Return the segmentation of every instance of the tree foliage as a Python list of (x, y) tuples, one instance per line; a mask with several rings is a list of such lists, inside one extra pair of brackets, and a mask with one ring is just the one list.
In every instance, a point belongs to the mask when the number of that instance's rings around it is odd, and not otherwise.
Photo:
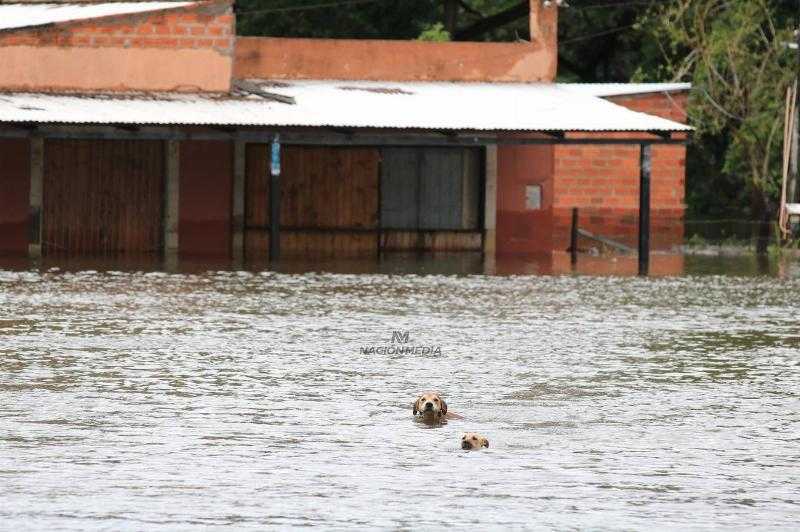
[[(794, 12), (786, 2), (763, 0), (732, 2), (725, 0), (672, 0), (656, 7), (641, 20), (642, 26), (660, 48), (661, 64), (649, 73), (642, 67), (634, 78), (641, 77), (691, 81), (694, 87), (688, 109), (691, 122), (697, 129), (695, 153), (715, 162), (718, 174), (710, 178), (737, 193), (739, 212), (758, 219), (767, 219), (774, 214), (780, 185), (783, 123), (785, 92), (795, 76), (796, 57), (785, 44), (793, 40), (792, 29)], [(707, 206), (713, 206), (713, 196), (717, 191), (708, 189), (698, 182), (709, 177), (698, 173), (698, 160), (690, 170), (690, 200), (696, 205), (705, 198)]]
[(425, 29), (420, 35), (418, 39), (420, 40), (437, 42), (450, 41), (452, 37), (449, 31), (446, 30), (443, 23), (437, 22)]
[(559, 80), (566, 82), (628, 82), (633, 74), (642, 63), (653, 64), (660, 54), (658, 47), (645, 33), (639, 30), (638, 21), (648, 13), (650, 5), (647, 1), (614, 3), (607, 1), (595, 4), (575, 1), (559, 12)]

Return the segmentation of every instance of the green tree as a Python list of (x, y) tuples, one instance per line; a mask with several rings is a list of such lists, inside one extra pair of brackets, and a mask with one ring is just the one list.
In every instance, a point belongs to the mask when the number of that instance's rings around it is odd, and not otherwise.
[(449, 31), (445, 30), (443, 23), (438, 22), (431, 25), (422, 32), (419, 37), (418, 40), (439, 42), (446, 41), (450, 41), (452, 37)]
[[(794, 11), (788, 3), (768, 0), (729, 1), (725, 0), (672, 0), (654, 8), (642, 21), (642, 25), (660, 47), (663, 63), (656, 71), (641, 69), (636, 77), (657, 77), (690, 81), (694, 85), (688, 108), (690, 120), (697, 129), (695, 142), (699, 145), (698, 154), (718, 161), (722, 171), (717, 180), (724, 182), (749, 200), (747, 207), (742, 204), (742, 213), (764, 222), (775, 218), (781, 175), (782, 138), (785, 92), (795, 76), (796, 57), (785, 44), (793, 39), (792, 31)], [(690, 201), (697, 203), (720, 191), (690, 183)], [(765, 251), (769, 227), (765, 222), (765, 233), (759, 240), (760, 250)], [(696, 168), (689, 170), (691, 178), (703, 180), (703, 175), (692, 175)]]

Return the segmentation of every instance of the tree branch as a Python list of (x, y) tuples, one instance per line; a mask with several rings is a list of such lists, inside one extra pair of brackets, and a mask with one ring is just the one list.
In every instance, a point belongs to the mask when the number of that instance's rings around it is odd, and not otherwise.
[(505, 10), (485, 18), (464, 29), (453, 32), (453, 39), (462, 41), (467, 40), (473, 40), (494, 29), (501, 27), (514, 21), (529, 15), (530, 6), (528, 1), (524, 1)]

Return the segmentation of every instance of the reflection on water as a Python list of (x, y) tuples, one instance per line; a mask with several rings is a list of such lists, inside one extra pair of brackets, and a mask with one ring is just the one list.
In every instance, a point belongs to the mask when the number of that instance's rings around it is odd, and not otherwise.
[[(51, 258), (38, 261), (0, 256), (0, 270), (47, 270), (54, 268), (64, 271), (164, 271), (170, 273), (201, 273), (209, 271), (245, 271), (256, 272), (271, 270), (283, 273), (321, 272), (351, 274), (481, 275), (551, 275), (634, 276), (638, 275), (638, 261), (636, 255), (620, 256), (602, 256), (580, 255), (577, 265), (571, 265), (569, 253), (557, 253), (539, 256), (484, 258), (481, 253), (462, 252), (450, 253), (408, 253), (395, 252), (384, 254), (379, 259), (345, 258), (304, 260), (300, 259), (285, 259), (276, 265), (265, 262), (250, 262), (242, 264), (226, 259), (201, 258), (176, 261), (165, 261), (150, 255), (107, 258)], [(654, 277), (697, 275), (800, 277), (800, 259), (790, 257), (778, 258), (750, 255), (737, 256), (691, 255), (652, 253), (651, 258), (650, 275)]]
[[(238, 529), (284, 528), (318, 524), (330, 528), (588, 528), (657, 528), (740, 527), (745, 523), (771, 529), (794, 529), (800, 507), (798, 476), (800, 465), (800, 330), (797, 325), (800, 276), (789, 262), (764, 270), (744, 260), (734, 265), (736, 275), (719, 275), (719, 264), (707, 258), (681, 258), (681, 269), (693, 275), (643, 278), (627, 277), (625, 261), (603, 267), (608, 276), (527, 274), (557, 272), (557, 262), (485, 263), (480, 257), (458, 256), (443, 262), (403, 258), (375, 263), (287, 264), (278, 271), (232, 271), (225, 265), (182, 264), (172, 273), (148, 263), (46, 263), (39, 267), (4, 265), (0, 282), (0, 529), (202, 530), (231, 524)], [(433, 429), (411, 421), (410, 404), (417, 392), (428, 388), (444, 392), (451, 410), (467, 417)], [(409, 331), (409, 345), (440, 345), (438, 356), (364, 354), (363, 347), (392, 344), (392, 331)], [(493, 446), (475, 454), (458, 449), (463, 431), (481, 432)]]

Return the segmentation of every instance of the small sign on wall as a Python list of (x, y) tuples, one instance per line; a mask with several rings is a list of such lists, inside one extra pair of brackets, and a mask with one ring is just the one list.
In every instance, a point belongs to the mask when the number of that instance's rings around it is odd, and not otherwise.
[(281, 172), (281, 146), (280, 142), (279, 135), (275, 135), (275, 136), (271, 145), (271, 162), (270, 166), (271, 170), (271, 175), (275, 176), (279, 176)]
[(526, 185), (526, 210), (540, 210), (542, 207), (542, 189), (541, 185)]

